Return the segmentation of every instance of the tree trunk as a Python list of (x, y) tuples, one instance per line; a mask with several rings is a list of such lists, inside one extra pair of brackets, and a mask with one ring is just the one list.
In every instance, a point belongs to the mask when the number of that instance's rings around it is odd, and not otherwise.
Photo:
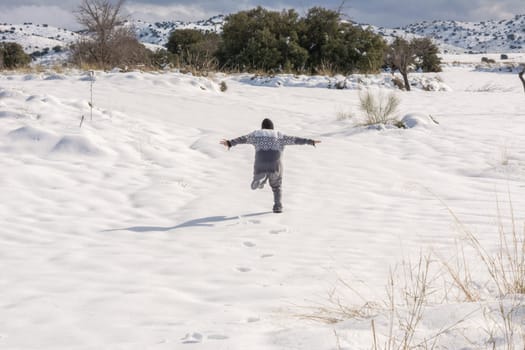
[(523, 90), (525, 90), (525, 79), (523, 77), (523, 73), (525, 73), (525, 67), (523, 67), (523, 70), (522, 68), (521, 73), (520, 71), (518, 75), (520, 78), (521, 82), (523, 85)]
[(403, 77), (405, 87), (406, 91), (410, 91), (411, 90), (410, 85), (408, 79), (408, 75), (407, 71), (401, 71), (400, 69), (400, 72)]

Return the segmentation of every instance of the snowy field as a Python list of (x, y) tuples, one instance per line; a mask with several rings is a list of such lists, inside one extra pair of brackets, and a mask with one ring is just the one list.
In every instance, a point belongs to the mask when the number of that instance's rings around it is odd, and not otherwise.
[[(337, 117), (346, 112), (360, 118), (358, 85), (346, 90), (328, 89), (321, 83), (261, 86), (246, 76), (193, 77), (176, 73), (96, 73), (90, 117), (90, 78), (85, 72), (20, 74), (2, 73), (0, 81), (0, 349), (251, 349), (352, 350), (373, 348), (372, 318), (380, 349), (386, 347), (390, 326), (384, 291), (392, 268), (431, 251), (434, 260), (453, 258), (464, 235), (450, 211), (492, 252), (498, 241), (498, 222), (509, 225), (509, 192), (518, 231), (523, 229), (525, 202), (525, 95), (517, 74), (478, 72), (457, 64), (436, 75), (447, 90), (396, 92), (400, 100), (399, 119), (408, 114), (419, 116), (409, 129), (355, 127), (355, 120)], [(511, 349), (497, 314), (498, 305), (507, 305), (506, 299), (487, 292), (483, 298), (468, 302), (460, 296), (439, 301), (429, 298), (413, 344), (428, 341), (446, 349), (493, 349)], [(322, 140), (319, 146), (289, 146), (284, 154), (283, 214), (273, 214), (271, 189), (250, 190), (253, 149), (244, 144), (227, 151), (218, 141), (250, 133), (268, 116), (282, 133)], [(335, 294), (347, 306), (376, 302), (370, 314), (329, 324), (315, 321), (320, 309), (329, 309)], [(516, 348), (523, 348), (521, 334), (525, 311), (520, 305), (513, 315)], [(479, 266), (472, 266), (473, 279), (483, 286), (487, 279)], [(394, 91), (387, 83), (366, 86)], [(221, 93), (219, 82), (225, 81), (229, 89)]]

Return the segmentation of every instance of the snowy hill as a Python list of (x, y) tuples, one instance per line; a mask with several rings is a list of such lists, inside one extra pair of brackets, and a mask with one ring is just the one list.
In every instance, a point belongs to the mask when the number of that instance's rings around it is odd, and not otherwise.
[[(396, 36), (411, 37), (430, 37), (438, 44), (442, 52), (457, 53), (494, 53), (523, 52), (525, 48), (525, 15), (516, 15), (513, 19), (496, 21), (469, 22), (449, 21), (443, 21), (421, 22), (398, 28), (389, 28), (373, 26), (362, 24), (363, 27), (371, 27), (373, 31), (383, 36), (389, 41)], [(139, 20), (130, 22), (137, 30), (137, 35), (141, 41), (153, 44), (164, 45), (167, 41), (171, 32), (176, 29), (186, 28), (220, 32), (224, 23), (225, 16), (219, 15), (203, 21), (193, 22), (168, 21), (152, 23), (144, 22)]]
[(5, 42), (16, 42), (22, 46), (27, 53), (31, 53), (44, 50), (51, 50), (56, 47), (60, 47), (64, 48), (68, 45), (77, 40), (80, 36), (79, 34), (69, 30), (55, 27), (44, 24), (25, 23), (21, 25), (17, 25), (4, 23), (0, 25), (0, 41)]
[[(496, 21), (471, 22), (443, 21), (422, 22), (395, 29), (360, 24), (364, 27), (369, 27), (389, 40), (396, 36), (410, 37), (417, 36), (426, 36), (435, 40), (443, 53), (491, 53), (523, 52), (525, 48), (525, 15), (517, 15), (513, 19)], [(22, 45), (26, 53), (48, 53), (65, 47), (79, 38), (80, 34), (72, 31), (43, 24), (26, 23), (19, 25), (5, 23), (0, 25), (0, 41), (16, 42)], [(133, 27), (137, 34), (137, 38), (151, 48), (161, 48), (167, 43), (170, 33), (176, 29), (196, 29), (207, 31), (221, 32), (225, 19), (225, 15), (218, 15), (208, 19), (194, 22), (166, 21), (151, 23), (140, 20), (127, 20), (126, 25)]]
[(441, 47), (444, 52), (462, 51), (466, 52), (483, 53), (488, 53), (523, 52), (525, 49), (525, 15), (516, 15), (513, 19), (501, 20), (497, 21), (493, 20), (478, 22), (468, 22), (436, 20), (430, 22), (426, 21), (413, 24), (399, 28), (391, 29), (377, 26), (374, 30), (388, 38), (395, 36), (422, 36), (432, 38)]
[(142, 42), (160, 45), (165, 45), (169, 38), (171, 32), (176, 29), (196, 29), (204, 31), (221, 32), (225, 16), (221, 15), (218, 15), (205, 20), (194, 22), (170, 21), (165, 21), (152, 23), (136, 20), (127, 23), (135, 28), (138, 39)]
[[(52, 52), (54, 48), (65, 48), (70, 44), (82, 37), (80, 33), (61, 28), (54, 27), (46, 24), (41, 24), (25, 23), (21, 25), (4, 23), (0, 25), (0, 42), (16, 42), (20, 44), (27, 53), (31, 54), (37, 52)], [(208, 19), (194, 22), (171, 21), (167, 21), (151, 23), (137, 20), (126, 21), (125, 25), (133, 27), (137, 34), (137, 38), (143, 43), (163, 46), (167, 43), (170, 33), (176, 29), (197, 29), (205, 31), (221, 31), (224, 20), (224, 15), (219, 15)]]

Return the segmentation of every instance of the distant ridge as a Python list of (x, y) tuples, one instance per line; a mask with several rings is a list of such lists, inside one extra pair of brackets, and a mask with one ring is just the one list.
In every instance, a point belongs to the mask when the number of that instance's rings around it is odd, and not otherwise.
[[(525, 15), (517, 15), (510, 19), (502, 20), (492, 20), (477, 22), (469, 22), (438, 20), (420, 22), (397, 28), (388, 28), (360, 24), (361, 26), (370, 28), (390, 41), (396, 36), (409, 37), (428, 37), (433, 39), (443, 52), (454, 53), (506, 53), (525, 52)], [(55, 53), (65, 48), (80, 37), (80, 33), (43, 24), (24, 23), (15, 25), (6, 23), (0, 23), (0, 42), (18, 42), (27, 53), (36, 53), (42, 56)], [(152, 23), (139, 20), (126, 21), (125, 25), (132, 26), (136, 32), (137, 38), (151, 48), (162, 48), (167, 42), (170, 34), (173, 30), (182, 28), (218, 32), (222, 31), (225, 20), (225, 15), (218, 15), (208, 19), (193, 22), (171, 21), (161, 21)]]
[(389, 29), (382, 27), (376, 27), (376, 31), (387, 37), (394, 35), (413, 35), (432, 38), (435, 42), (439, 44), (443, 51), (455, 48), (467, 53), (493, 53), (516, 52), (525, 52), (525, 15), (516, 15), (513, 19), (499, 20), (492, 20), (477, 22), (468, 22), (443, 20), (425, 21), (412, 24), (399, 28)]
[(170, 21), (164, 21), (151, 23), (138, 20), (131, 21), (126, 24), (132, 25), (136, 31), (138, 39), (142, 42), (159, 45), (165, 45), (169, 38), (171, 32), (176, 29), (196, 29), (204, 31), (221, 32), (225, 19), (225, 15), (217, 15), (206, 20), (202, 20), (194, 22)]

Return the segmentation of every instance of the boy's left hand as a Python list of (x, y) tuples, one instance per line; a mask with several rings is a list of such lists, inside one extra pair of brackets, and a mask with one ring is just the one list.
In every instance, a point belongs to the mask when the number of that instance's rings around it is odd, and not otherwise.
[(228, 148), (229, 149), (231, 147), (228, 140), (224, 139), (220, 141), (220, 145), (221, 144)]

